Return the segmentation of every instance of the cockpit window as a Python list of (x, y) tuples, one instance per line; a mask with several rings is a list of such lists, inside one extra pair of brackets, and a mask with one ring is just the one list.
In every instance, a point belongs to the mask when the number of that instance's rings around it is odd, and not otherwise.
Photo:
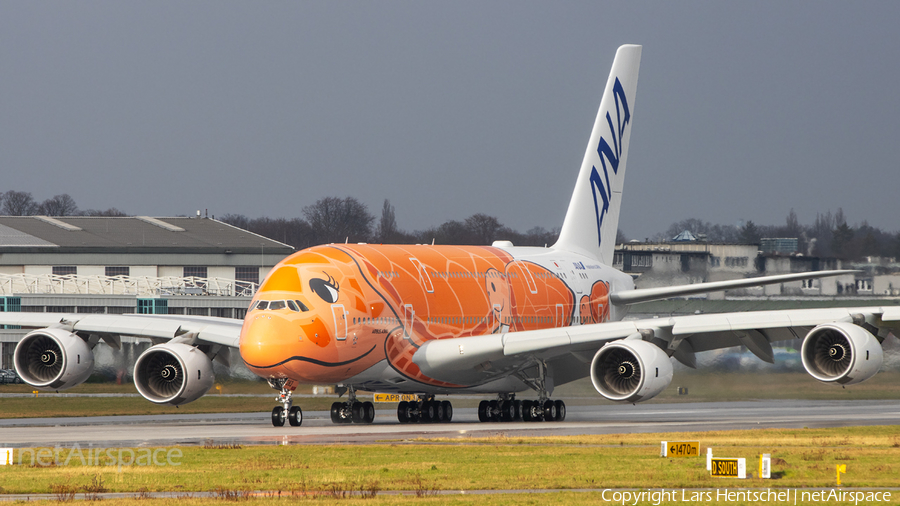
[(269, 304), (269, 310), (275, 310), (284, 309), (286, 306), (285, 301), (281, 300), (277, 301), (271, 301)]
[(265, 310), (268, 306), (268, 301), (265, 301), (261, 300), (257, 302), (255, 309), (260, 310)]
[(300, 311), (306, 312), (309, 311), (309, 308), (302, 302), (300, 300), (296, 300), (296, 302), (300, 309)]
[(287, 300), (286, 302), (288, 306), (291, 311), (298, 312), (299, 310), (294, 301), (292, 300)]

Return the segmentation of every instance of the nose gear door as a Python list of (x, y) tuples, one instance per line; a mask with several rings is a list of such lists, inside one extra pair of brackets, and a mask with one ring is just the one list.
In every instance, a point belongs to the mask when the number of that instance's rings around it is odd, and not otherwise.
[(348, 313), (344, 310), (344, 306), (341, 304), (333, 304), (331, 307), (333, 314), (335, 329), (335, 336), (336, 340), (342, 341), (346, 340), (347, 334), (347, 321), (346, 317)]

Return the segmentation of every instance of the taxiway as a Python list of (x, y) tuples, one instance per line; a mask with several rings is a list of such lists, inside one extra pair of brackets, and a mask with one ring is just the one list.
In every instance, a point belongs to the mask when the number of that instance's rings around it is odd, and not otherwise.
[(263, 444), (355, 444), (430, 438), (471, 438), (502, 434), (509, 437), (547, 436), (652, 432), (729, 430), (759, 428), (833, 427), (867, 425), (900, 425), (900, 403), (893, 401), (817, 401), (773, 400), (769, 401), (626, 405), (571, 406), (565, 422), (478, 423), (475, 409), (456, 409), (453, 423), (437, 424), (398, 424), (391, 404), (380, 407), (373, 425), (334, 425), (325, 411), (307, 412), (301, 427), (272, 427), (268, 413), (247, 413), (12, 419), (0, 420), (0, 446), (15, 447), (48, 446), (129, 446), (198, 445), (211, 440), (218, 443)]

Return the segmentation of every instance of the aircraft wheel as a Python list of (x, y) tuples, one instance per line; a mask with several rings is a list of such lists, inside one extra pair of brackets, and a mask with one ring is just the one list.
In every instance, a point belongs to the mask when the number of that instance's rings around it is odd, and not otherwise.
[(401, 423), (409, 423), (410, 419), (408, 411), (408, 401), (402, 401), (398, 404), (397, 413), (398, 421)]
[(484, 400), (479, 403), (478, 410), (478, 418), (480, 422), (487, 422), (490, 420), (489, 409), (489, 401)]
[(555, 421), (557, 414), (557, 407), (555, 403), (550, 400), (544, 401), (543, 410), (543, 419), (546, 421)]
[(352, 423), (363, 423), (365, 413), (363, 411), (363, 403), (359, 402), (353, 402), (351, 405), (351, 415)]
[(564, 421), (566, 416), (566, 408), (565, 403), (561, 400), (555, 401), (557, 412), (556, 421)]
[(533, 421), (532, 405), (532, 401), (527, 400), (522, 402), (521, 408), (522, 420), (528, 422)]
[(514, 421), (517, 416), (517, 412), (516, 408), (515, 401), (502, 401), (501, 415), (502, 421), (509, 422)]
[(272, 424), (276, 427), (280, 427), (284, 425), (285, 419), (285, 412), (283, 407), (278, 406), (273, 409), (271, 415)]
[(431, 423), (437, 421), (437, 412), (435, 404), (437, 404), (433, 401), (427, 401), (423, 403), (422, 414), (422, 421), (426, 423)]
[(516, 400), (513, 401), (515, 411), (515, 415), (513, 419), (513, 421), (521, 421), (522, 417), (522, 401)]
[(444, 423), (444, 407), (441, 401), (433, 401), (434, 411), (434, 417), (432, 421), (435, 423)]
[(501, 421), (501, 417), (499, 408), (500, 408), (498, 401), (494, 400), (489, 401), (489, 419), (493, 422), (497, 422)]
[(362, 412), (363, 410), (363, 423), (369, 424), (373, 423), (376, 413), (375, 408), (373, 403), (366, 401), (363, 404)]
[(452, 403), (449, 401), (442, 401), (443, 408), (444, 414), (444, 422), (448, 423), (452, 421), (453, 411)]
[(303, 418), (302, 409), (298, 406), (292, 406), (289, 412), (288, 420), (291, 426), (301, 426)]
[(336, 424), (342, 423), (341, 414), (342, 404), (339, 402), (334, 402), (331, 406), (330, 414), (332, 422)]

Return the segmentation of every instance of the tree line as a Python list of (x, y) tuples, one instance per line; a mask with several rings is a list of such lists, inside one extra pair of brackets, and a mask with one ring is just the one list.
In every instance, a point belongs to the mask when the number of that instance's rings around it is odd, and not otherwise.
[(54, 216), (126, 216), (125, 213), (115, 208), (110, 208), (106, 210), (79, 210), (75, 200), (68, 194), (60, 194), (40, 202), (36, 201), (31, 193), (12, 190), (0, 193), (0, 215), (9, 216), (31, 216), (35, 215)]
[(793, 208), (788, 214), (783, 225), (758, 225), (751, 221), (746, 221), (742, 226), (714, 224), (697, 218), (691, 218), (673, 223), (665, 233), (656, 235), (652, 239), (656, 241), (670, 240), (683, 230), (689, 230), (695, 235), (701, 235), (707, 242), (758, 244), (761, 238), (798, 238), (798, 252), (809, 256), (834, 257), (845, 259), (860, 259), (867, 256), (900, 258), (900, 232), (887, 232), (871, 226), (865, 220), (854, 226), (850, 226), (841, 207), (835, 212), (817, 213), (813, 224), (801, 225)]
[[(218, 219), (224, 222), (301, 249), (321, 244), (347, 242), (357, 242), (405, 244), (490, 244), (496, 240), (508, 240), (519, 246), (543, 246), (555, 243), (560, 228), (550, 230), (537, 226), (522, 233), (504, 225), (495, 217), (480, 213), (474, 214), (463, 220), (449, 220), (438, 226), (418, 231), (405, 231), (397, 223), (394, 206), (386, 198), (379, 218), (372, 214), (366, 205), (352, 197), (325, 197), (301, 209), (302, 216), (293, 218), (248, 217), (238, 214), (226, 214)], [(720, 225), (693, 217), (673, 223), (666, 231), (645, 239), (660, 242), (669, 241), (686, 229), (708, 242), (758, 244), (761, 238), (798, 238), (799, 252), (812, 256), (857, 259), (868, 256), (900, 258), (900, 232), (890, 233), (869, 225), (866, 221), (851, 227), (842, 209), (835, 212), (818, 213), (813, 224), (802, 225), (792, 208), (782, 225), (757, 225), (752, 220), (740, 225)], [(46, 215), (51, 216), (129, 216), (117, 208), (80, 210), (71, 195), (61, 194), (37, 203), (30, 192), (11, 191), (0, 193), (0, 214), (8, 216)], [(629, 238), (620, 230), (617, 236), (617, 243), (626, 242)]]

